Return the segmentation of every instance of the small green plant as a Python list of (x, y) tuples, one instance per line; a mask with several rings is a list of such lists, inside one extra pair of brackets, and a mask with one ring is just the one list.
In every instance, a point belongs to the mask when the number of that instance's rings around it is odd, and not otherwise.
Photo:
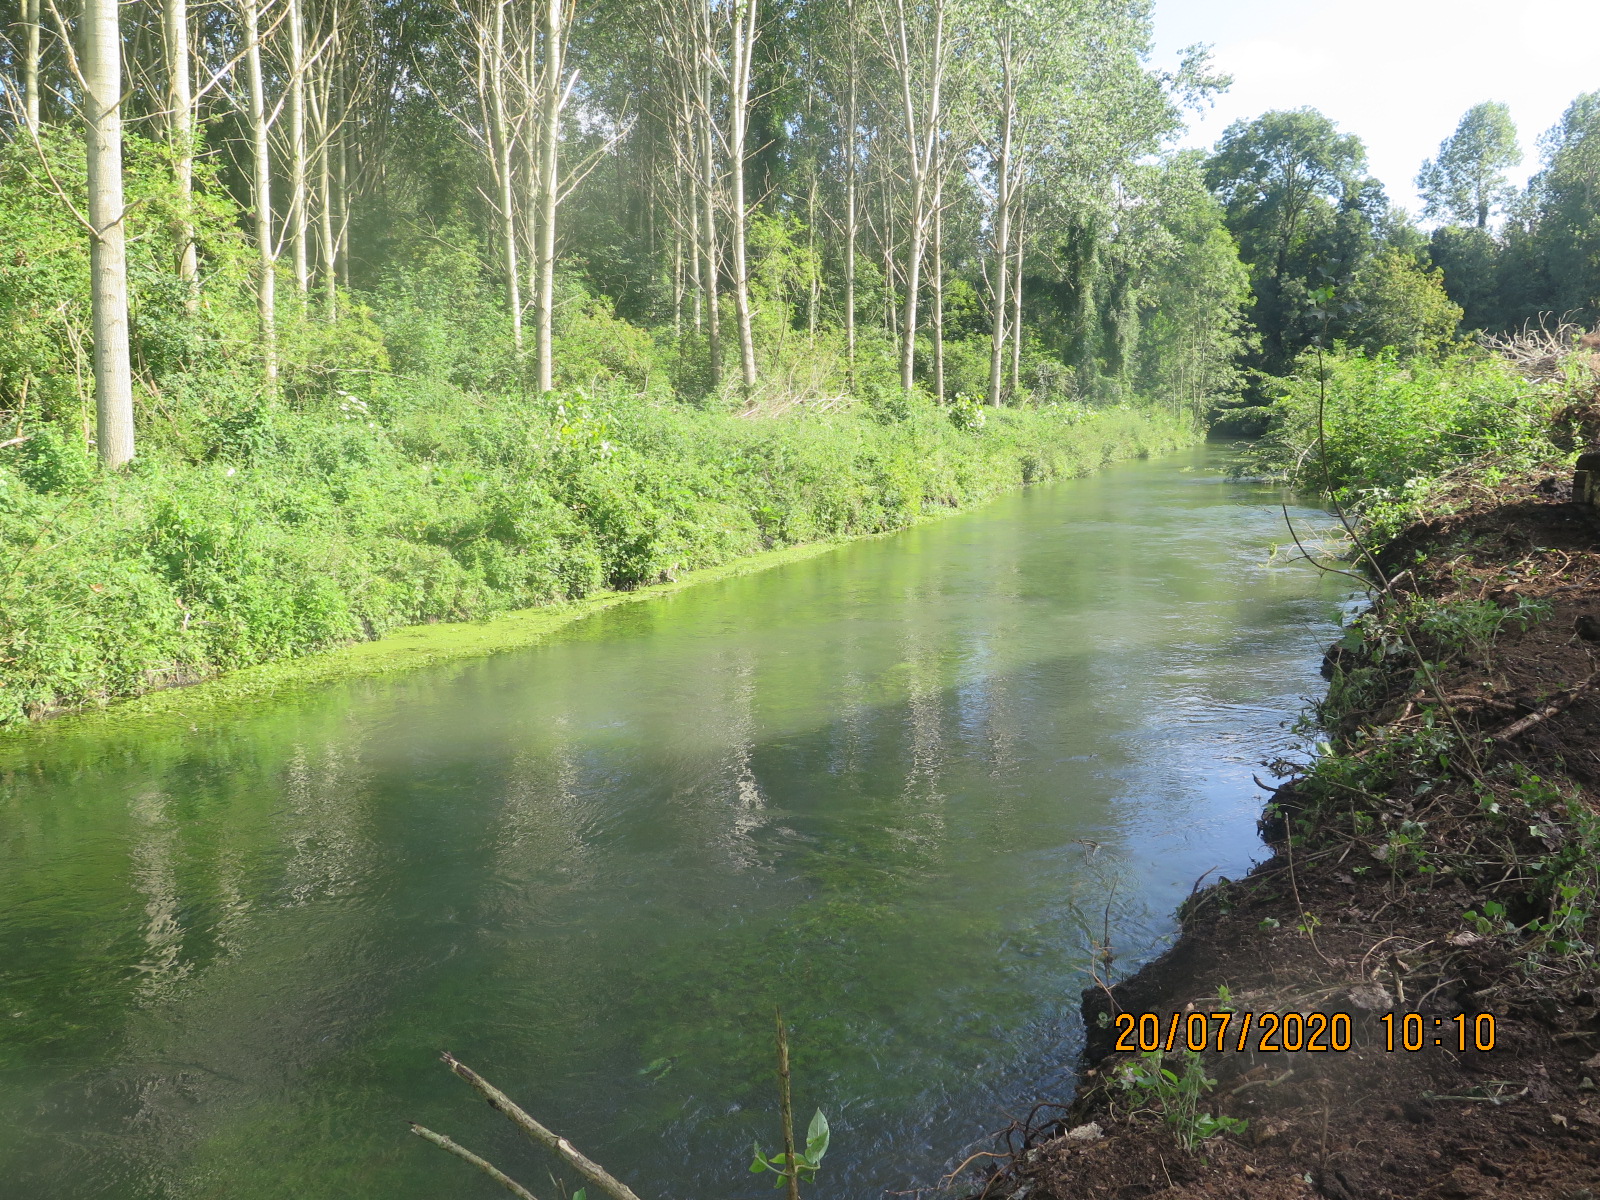
[(1158, 1050), (1143, 1054), (1137, 1060), (1121, 1065), (1114, 1079), (1127, 1095), (1134, 1111), (1151, 1110), (1159, 1112), (1183, 1148), (1192, 1152), (1201, 1142), (1224, 1133), (1242, 1134), (1248, 1127), (1248, 1120), (1215, 1115), (1199, 1110), (1200, 1099), (1215, 1086), (1217, 1081), (1205, 1074), (1201, 1054), (1187, 1049), (1181, 1056), (1182, 1070), (1176, 1071), (1164, 1065), (1163, 1053)]
[(1489, 600), (1416, 601), (1408, 615), (1420, 631), (1427, 634), (1443, 647), (1458, 651), (1467, 650), (1483, 655), (1508, 626), (1524, 631), (1534, 623), (1548, 618), (1553, 610), (1549, 602), (1519, 597), (1512, 608), (1503, 608)]
[(819, 1169), (830, 1143), (830, 1130), (826, 1118), (820, 1109), (815, 1112), (808, 1127), (804, 1151), (797, 1150), (794, 1143), (789, 1052), (787, 1030), (780, 1011), (775, 1009), (776, 1043), (781, 1125), (785, 1149), (769, 1157), (761, 1149), (759, 1143), (754, 1143), (751, 1173), (775, 1172), (777, 1177), (774, 1187), (787, 1187), (789, 1200), (798, 1200), (800, 1180), (811, 1181)]
[(796, 1180), (812, 1181), (830, 1144), (830, 1130), (825, 1116), (819, 1108), (814, 1114), (808, 1127), (805, 1151), (795, 1151), (792, 1162), (785, 1151), (768, 1157), (757, 1144), (754, 1148), (754, 1158), (750, 1168), (751, 1173), (774, 1172), (778, 1175), (774, 1187), (783, 1187), (792, 1174)]
[(983, 428), (986, 423), (987, 417), (984, 407), (977, 399), (959, 392), (950, 403), (948, 413), (951, 423), (958, 429), (975, 431)]

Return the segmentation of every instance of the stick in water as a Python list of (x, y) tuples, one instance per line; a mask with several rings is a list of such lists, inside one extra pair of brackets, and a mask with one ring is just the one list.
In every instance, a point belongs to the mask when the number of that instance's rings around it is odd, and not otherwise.
[(627, 1186), (579, 1151), (568, 1141), (546, 1128), (523, 1110), (505, 1094), (446, 1052), (440, 1056), (454, 1073), (465, 1080), (486, 1099), (490, 1106), (503, 1114), (536, 1141), (557, 1153), (599, 1188), (616, 1200), (639, 1200), (638, 1196)]
[(410, 1128), (413, 1133), (474, 1166), (521, 1200), (538, 1200), (533, 1194), (484, 1159), (446, 1137), (411, 1121)]

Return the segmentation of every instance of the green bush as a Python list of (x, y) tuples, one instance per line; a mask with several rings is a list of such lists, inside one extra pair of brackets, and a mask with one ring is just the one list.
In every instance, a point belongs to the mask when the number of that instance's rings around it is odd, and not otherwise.
[(982, 432), (960, 429), (923, 398), (838, 412), (753, 420), (642, 398), (625, 387), (592, 397), (567, 392), (535, 400), (470, 395), (438, 381), (389, 381), (366, 400), (345, 392), (294, 408), (230, 399), (180, 437), (150, 438), (131, 472), (118, 476), (96, 475), (72, 425), (45, 426), (28, 442), (0, 452), (0, 724), (370, 637), (409, 623), (477, 618), (608, 588), (631, 588), (770, 547), (886, 531), (1027, 482), (1081, 473), (1111, 460), (1181, 445), (1194, 431), (1172, 415), (1065, 407), (990, 411)]
[(1329, 492), (1338, 500), (1390, 525), (1415, 509), (1441, 475), (1468, 462), (1486, 485), (1523, 472), (1558, 455), (1550, 440), (1554, 396), (1519, 377), (1509, 364), (1497, 358), (1464, 353), (1437, 360), (1423, 357), (1402, 360), (1392, 351), (1371, 355), (1357, 350), (1303, 355), (1295, 375), (1272, 382), (1276, 391), (1269, 431), (1255, 448), (1255, 465), (1303, 489)]

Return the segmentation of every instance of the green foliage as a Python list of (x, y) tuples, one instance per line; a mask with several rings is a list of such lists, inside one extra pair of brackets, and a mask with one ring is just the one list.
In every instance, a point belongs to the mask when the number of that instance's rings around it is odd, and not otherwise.
[(1463, 116), (1454, 134), (1441, 143), (1438, 157), (1424, 162), (1416, 183), (1425, 200), (1424, 217), (1484, 228), (1495, 211), (1506, 203), (1514, 193), (1502, 171), (1521, 162), (1522, 155), (1508, 105), (1486, 101), (1472, 107)]
[(1273, 382), (1272, 427), (1255, 449), (1256, 464), (1304, 489), (1330, 491), (1342, 502), (1371, 512), (1381, 506), (1390, 524), (1413, 510), (1439, 474), (1471, 461), (1485, 484), (1558, 454), (1549, 441), (1552, 398), (1522, 379), (1502, 360), (1461, 353), (1438, 361), (1419, 358), (1402, 361), (1393, 353), (1346, 352), (1302, 355), (1294, 375)]
[(801, 1181), (810, 1181), (814, 1179), (830, 1144), (830, 1130), (825, 1115), (818, 1109), (809, 1123), (804, 1151), (796, 1151), (792, 1164), (787, 1153), (780, 1152), (768, 1157), (757, 1143), (753, 1148), (753, 1159), (749, 1172), (757, 1174), (769, 1171), (776, 1173), (775, 1189), (783, 1187), (791, 1176)]
[(178, 435), (150, 437), (135, 470), (116, 478), (94, 475), (72, 426), (44, 426), (32, 440), (0, 452), (0, 724), (370, 637), (408, 623), (479, 618), (609, 588), (631, 588), (767, 548), (892, 530), (1032, 480), (1082, 473), (1109, 460), (1181, 444), (1193, 428), (1169, 416), (1123, 410), (1089, 413), (1052, 407), (991, 413), (982, 438), (961, 431), (925, 399), (886, 423), (867, 405), (833, 415), (747, 420), (614, 390), (593, 394), (557, 393), (540, 400), (469, 395), (439, 383), (377, 379), (370, 400), (348, 392), (277, 407), (234, 396)]
[(1441, 269), (1421, 266), (1413, 255), (1400, 250), (1389, 250), (1374, 257), (1356, 273), (1346, 294), (1351, 310), (1346, 325), (1350, 342), (1374, 353), (1391, 350), (1402, 357), (1442, 354), (1453, 342), (1464, 312), (1447, 294)]
[(1133, 1110), (1152, 1109), (1159, 1112), (1183, 1148), (1191, 1152), (1203, 1141), (1225, 1133), (1242, 1134), (1248, 1127), (1248, 1120), (1213, 1115), (1200, 1110), (1200, 1101), (1216, 1084), (1216, 1080), (1206, 1075), (1201, 1054), (1187, 1049), (1180, 1055), (1181, 1073), (1165, 1066), (1163, 1053), (1158, 1050), (1142, 1054), (1139, 1058), (1121, 1065), (1113, 1078)]

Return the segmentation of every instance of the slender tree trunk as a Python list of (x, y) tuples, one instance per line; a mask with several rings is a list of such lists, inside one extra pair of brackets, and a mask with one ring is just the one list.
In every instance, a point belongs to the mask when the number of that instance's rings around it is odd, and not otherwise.
[(286, 108), (289, 126), (290, 157), (288, 217), (295, 285), (300, 295), (305, 296), (309, 290), (307, 164), (304, 20), (301, 0), (287, 0), (288, 9), (285, 20), (288, 27), (289, 55)]
[(993, 321), (990, 362), (989, 403), (996, 406), (1002, 403), (1003, 368), (1007, 318), (1008, 276), (1010, 261), (1012, 146), (1015, 107), (1014, 82), (1011, 68), (1009, 31), (1001, 35), (1002, 84), (1001, 95), (1001, 133), (996, 165), (997, 188), (993, 256), (996, 276), (990, 305)]
[(857, 387), (856, 365), (857, 345), (856, 314), (856, 257), (858, 229), (857, 184), (858, 149), (857, 144), (859, 62), (856, 37), (855, 0), (849, 0), (847, 7), (847, 28), (845, 32), (849, 47), (847, 54), (846, 111), (840, 120), (841, 152), (845, 170), (845, 229), (843, 298), (847, 356), (847, 375), (849, 390), (853, 395)]
[(269, 391), (276, 391), (278, 376), (275, 288), (275, 262), (268, 119), (261, 56), (259, 11), (255, 0), (241, 0), (241, 12), (246, 40), (245, 59), (249, 93), (249, 125), (251, 133), (253, 165), (253, 205), (255, 212), (255, 234), (258, 248), (257, 279), (258, 316), (262, 343), (264, 375)]
[(320, 198), (316, 221), (318, 276), (323, 292), (323, 317), (328, 324), (337, 321), (337, 250), (333, 206), (332, 140), (335, 132), (330, 120), (332, 104), (331, 71), (325, 68), (320, 77), (308, 91), (312, 128), (316, 142), (315, 167), (317, 174), (317, 192)]
[(538, 225), (537, 332), (537, 390), (542, 394), (553, 388), (553, 316), (556, 251), (556, 216), (559, 194), (558, 156), (563, 83), (564, 9), (565, 0), (544, 0), (543, 60), (538, 183), (536, 210)]
[(917, 68), (909, 39), (910, 18), (902, 0), (896, 0), (898, 61), (911, 182), (906, 256), (904, 310), (901, 326), (901, 384), (908, 395), (914, 388), (915, 353), (922, 266), (929, 232), (928, 192), (929, 178), (938, 143), (937, 137), (942, 115), (940, 101), (944, 60), (943, 33), (944, 11), (942, 0), (937, 1), (932, 38), (932, 52), (927, 65), (928, 78), (926, 110), (919, 116), (913, 90)]
[(163, 0), (163, 27), (168, 86), (166, 99), (169, 135), (174, 157), (174, 169), (177, 194), (177, 213), (174, 219), (174, 234), (178, 249), (178, 273), (188, 292), (185, 303), (192, 312), (197, 305), (199, 276), (192, 212), (194, 156), (194, 123), (187, 0)]
[(503, 266), (506, 278), (506, 298), (515, 351), (520, 355), (524, 347), (522, 303), (515, 198), (514, 141), (507, 111), (504, 76), (510, 65), (506, 52), (506, 8), (508, 0), (495, 0), (495, 13), (489, 69), (479, 77), (488, 88), (490, 103), (490, 146), (493, 157), (500, 213)]
[(117, 0), (85, 0), (82, 16), (81, 72), (83, 77), (89, 221), (92, 227), (91, 252), (92, 308), (97, 421), (96, 437), (99, 459), (108, 468), (118, 468), (134, 457), (133, 403), (129, 342), (122, 161), (121, 94), (121, 38)]
[(1025, 247), (1024, 227), (1027, 210), (1019, 207), (1014, 238), (1016, 246), (1015, 257), (1015, 268), (1011, 285), (1012, 299), (1012, 318), (1010, 326), (1011, 342), (1011, 393), (1015, 398), (1021, 395), (1020, 373), (1023, 342), (1022, 310), (1023, 302), (1023, 270)]
[(715, 214), (717, 186), (710, 65), (714, 49), (709, 4), (700, 3), (698, 7), (696, 27), (699, 146), (701, 186), (701, 216), (704, 224), (703, 239), (704, 273), (711, 391), (715, 392), (722, 386), (722, 355), (720, 299), (720, 253)]
[(22, 82), (24, 97), (24, 119), (29, 130), (36, 135), (40, 132), (41, 109), (40, 98), (41, 28), (41, 0), (22, 0), (21, 7), (24, 41), (23, 51)]
[(932, 205), (932, 221), (930, 283), (930, 326), (933, 360), (933, 394), (940, 403), (945, 399), (945, 359), (943, 341), (943, 206), (944, 165), (942, 151), (935, 160), (935, 187)]
[(733, 75), (730, 98), (729, 166), (731, 181), (730, 245), (733, 273), (734, 296), (740, 346), (742, 391), (748, 401), (757, 383), (749, 290), (745, 172), (746, 147), (750, 110), (750, 81), (756, 33), (757, 0), (742, 0), (736, 14), (733, 41)]

